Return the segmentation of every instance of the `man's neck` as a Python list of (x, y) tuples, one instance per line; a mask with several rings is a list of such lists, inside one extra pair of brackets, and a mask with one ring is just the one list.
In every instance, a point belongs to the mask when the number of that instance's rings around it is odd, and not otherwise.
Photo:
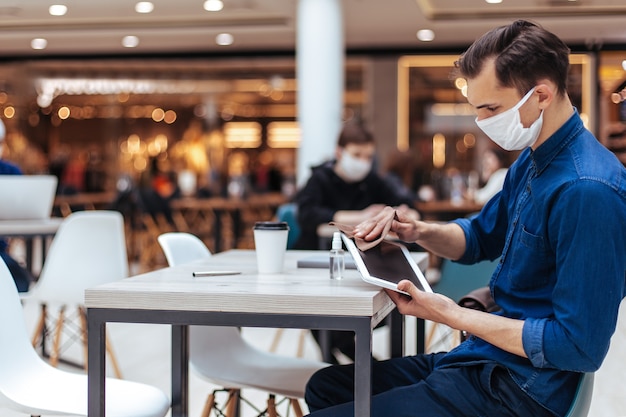
[(560, 97), (554, 100), (551, 106), (550, 106), (544, 110), (543, 121), (543, 126), (538, 139), (532, 147), (534, 151), (549, 138), (562, 126), (567, 122), (574, 112), (572, 104), (568, 96), (566, 94), (564, 97)]

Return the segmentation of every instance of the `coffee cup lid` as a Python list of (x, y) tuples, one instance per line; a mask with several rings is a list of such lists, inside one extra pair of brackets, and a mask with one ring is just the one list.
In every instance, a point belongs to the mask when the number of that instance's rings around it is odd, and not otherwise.
[(256, 222), (254, 226), (254, 230), (289, 230), (288, 224), (285, 222), (280, 222), (265, 221), (261, 222)]

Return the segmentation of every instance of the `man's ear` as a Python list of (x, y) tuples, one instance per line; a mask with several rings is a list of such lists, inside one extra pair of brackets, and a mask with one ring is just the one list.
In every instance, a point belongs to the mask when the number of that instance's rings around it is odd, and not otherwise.
[(539, 97), (539, 106), (542, 110), (549, 106), (555, 98), (556, 94), (556, 87), (551, 83), (546, 82), (542, 82), (536, 86), (535, 91)]

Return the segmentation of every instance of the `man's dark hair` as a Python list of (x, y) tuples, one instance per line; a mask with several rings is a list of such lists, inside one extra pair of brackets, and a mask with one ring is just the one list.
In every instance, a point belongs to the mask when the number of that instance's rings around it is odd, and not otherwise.
[(495, 66), (496, 76), (500, 84), (504, 87), (515, 87), (522, 96), (535, 86), (540, 79), (549, 79), (557, 85), (558, 93), (562, 95), (566, 95), (566, 88), (570, 50), (565, 43), (554, 34), (531, 22), (523, 20), (517, 20), (509, 25), (496, 28), (490, 31), (473, 43), (455, 64), (461, 75), (466, 78), (475, 78), (482, 71), (485, 61), (491, 58), (495, 58)]
[(364, 144), (374, 143), (374, 139), (371, 133), (364, 127), (362, 123), (358, 122), (346, 122), (344, 125), (338, 140), (337, 146), (344, 148), (349, 144), (355, 144), (359, 145)]

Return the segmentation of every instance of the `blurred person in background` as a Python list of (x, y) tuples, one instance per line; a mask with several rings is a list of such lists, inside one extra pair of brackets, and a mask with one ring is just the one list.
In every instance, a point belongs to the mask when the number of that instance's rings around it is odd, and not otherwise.
[(474, 191), (474, 199), (477, 203), (484, 204), (502, 189), (508, 169), (508, 155), (504, 150), (491, 147), (484, 152), (481, 164), (481, 180), (485, 186)]
[(319, 249), (319, 240), (317, 234), (317, 226), (332, 222), (355, 225), (375, 215), (387, 205), (394, 206), (419, 219), (417, 211), (413, 208), (415, 200), (413, 194), (401, 189), (377, 173), (373, 167), (375, 156), (375, 142), (373, 136), (359, 122), (346, 122), (342, 130), (335, 151), (335, 159), (312, 168), (312, 174), (306, 185), (297, 193), (295, 201), (298, 207), (298, 220), (302, 232), (296, 245), (296, 249)]
[[(12, 275), (19, 293), (28, 291), (30, 283), (34, 280), (30, 272), (18, 263), (9, 253), (9, 242), (7, 239), (0, 236), (0, 256), (7, 265)], [(0, 120), (0, 175), (22, 175), (21, 169), (16, 165), (4, 160), (3, 157), (6, 145), (6, 131), (4, 123)], [(10, 202), (0, 202), (0, 204), (10, 204)]]

